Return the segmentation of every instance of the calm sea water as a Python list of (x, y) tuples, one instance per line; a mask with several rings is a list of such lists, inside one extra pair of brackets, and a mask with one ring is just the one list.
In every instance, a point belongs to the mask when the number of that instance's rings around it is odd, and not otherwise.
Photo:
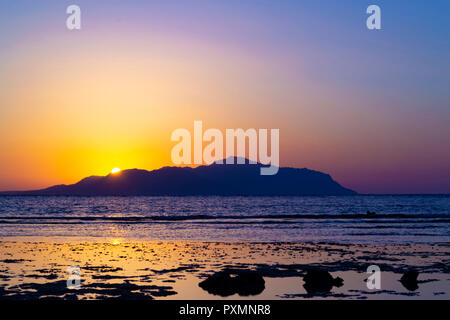
[[(450, 196), (379, 196), (273, 197), (17, 197), (1, 196), (0, 201), (0, 238), (9, 237), (44, 237), (93, 240), (100, 238), (114, 238), (140, 240), (247, 241), (329, 242), (348, 243), (448, 243), (450, 239)], [(366, 216), (366, 210), (377, 212), (375, 216)]]

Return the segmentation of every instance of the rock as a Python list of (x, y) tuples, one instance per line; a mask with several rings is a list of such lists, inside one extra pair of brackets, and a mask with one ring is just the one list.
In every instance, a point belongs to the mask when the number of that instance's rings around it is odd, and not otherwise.
[(416, 270), (410, 269), (401, 277), (400, 281), (405, 288), (410, 291), (414, 291), (418, 289), (418, 283), (417, 279), (419, 274)]
[(368, 210), (366, 213), (368, 216), (372, 216), (376, 215), (376, 212), (372, 212)]
[(339, 277), (333, 278), (328, 271), (315, 269), (307, 270), (307, 274), (303, 277), (304, 283), (304, 287), (306, 291), (310, 294), (319, 293), (325, 293), (330, 291), (333, 287), (333, 286), (337, 287), (341, 287), (343, 284), (343, 279)]
[(205, 280), (199, 283), (199, 286), (211, 294), (226, 297), (235, 294), (242, 296), (256, 295), (262, 292), (265, 288), (265, 282), (262, 276), (257, 272), (249, 270), (223, 270), (225, 271), (218, 272), (210, 276)]

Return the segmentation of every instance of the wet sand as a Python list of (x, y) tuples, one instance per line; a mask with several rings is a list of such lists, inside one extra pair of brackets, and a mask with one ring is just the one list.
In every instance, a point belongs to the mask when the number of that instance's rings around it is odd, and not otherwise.
[[(226, 299), (450, 299), (450, 246), (446, 244), (428, 245), (424, 244), (404, 245), (352, 245), (321, 243), (228, 243), (128, 241), (121, 239), (65, 242), (61, 241), (14, 239), (0, 239), (0, 299)], [(253, 269), (265, 279), (265, 288), (260, 294), (248, 296), (230, 295), (226, 297), (210, 294), (197, 285), (212, 274), (225, 269)], [(344, 285), (328, 293), (308, 294), (303, 286), (303, 277), (309, 268), (318, 268), (329, 271), (334, 277), (339, 276), (344, 280)], [(368, 265), (379, 265), (381, 272), (381, 290), (369, 290), (366, 285)], [(419, 271), (419, 289), (412, 291), (406, 289), (398, 280), (411, 267)], [(70, 275), (67, 271), (70, 266), (80, 267), (80, 288), (67, 288), (67, 280)]]

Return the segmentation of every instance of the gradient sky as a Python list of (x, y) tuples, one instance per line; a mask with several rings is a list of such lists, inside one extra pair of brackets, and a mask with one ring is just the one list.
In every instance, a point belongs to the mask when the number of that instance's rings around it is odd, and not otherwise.
[[(282, 166), (306, 167), (331, 174), (338, 182), (361, 193), (450, 193), (450, 1), (354, 1), (213, 0), (203, 1), (114, 1), (110, 0), (48, 1), (2, 0), (0, 6), (0, 190), (18, 190), (38, 188), (61, 183), (73, 183), (88, 175), (106, 175), (113, 167), (154, 169), (171, 164), (170, 151), (174, 144), (169, 137), (176, 128), (192, 129), (194, 120), (202, 120), (205, 128), (280, 128), (280, 161)], [(365, 11), (369, 4), (378, 4), (382, 11), (382, 31), (369, 31), (365, 25)], [(82, 12), (82, 31), (66, 30), (66, 7), (71, 4), (80, 5)]]

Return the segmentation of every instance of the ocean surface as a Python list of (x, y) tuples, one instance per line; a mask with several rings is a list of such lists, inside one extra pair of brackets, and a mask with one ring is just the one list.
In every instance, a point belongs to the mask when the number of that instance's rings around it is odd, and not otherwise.
[[(450, 243), (450, 196), (377, 196), (359, 195), (352, 196), (278, 197), (36, 197), (0, 196), (0, 238), (10, 238), (15, 237), (72, 239), (89, 241), (101, 238), (139, 240), (169, 240), (241, 242), (311, 242), (400, 244), (417, 243)], [(366, 210), (377, 213), (373, 216), (367, 216)]]

